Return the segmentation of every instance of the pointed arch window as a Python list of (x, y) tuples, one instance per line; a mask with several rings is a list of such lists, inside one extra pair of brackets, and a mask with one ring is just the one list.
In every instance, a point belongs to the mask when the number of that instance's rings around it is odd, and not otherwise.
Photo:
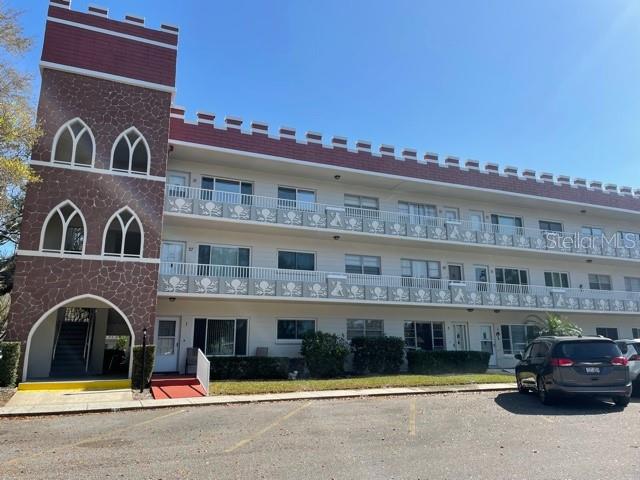
[(76, 254), (84, 254), (85, 242), (86, 222), (79, 209), (70, 201), (65, 201), (53, 209), (49, 214), (45, 220), (41, 236), (41, 250), (46, 252)]
[(120, 135), (116, 140), (112, 149), (112, 159), (111, 166), (113, 170), (138, 174), (149, 174), (149, 164), (150, 154), (148, 145), (145, 139), (142, 135), (135, 127), (131, 127)]
[(115, 213), (107, 223), (107, 227), (105, 231), (103, 251), (104, 255), (126, 257), (142, 257), (144, 234), (141, 223), (135, 213), (126, 206)]
[(52, 162), (57, 163), (89, 167), (94, 166), (95, 152), (95, 141), (92, 132), (84, 122), (79, 118), (74, 118), (66, 123), (59, 129), (54, 138), (52, 150)]

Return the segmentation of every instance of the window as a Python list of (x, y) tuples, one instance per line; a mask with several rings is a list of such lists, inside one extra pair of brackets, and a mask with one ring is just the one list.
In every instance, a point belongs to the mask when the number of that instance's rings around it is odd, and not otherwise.
[(189, 174), (180, 172), (167, 172), (167, 195), (173, 197), (186, 198), (189, 186)]
[(399, 201), (398, 204), (399, 212), (404, 215), (408, 215), (407, 221), (411, 224), (431, 224), (435, 225), (437, 222), (436, 218), (437, 216), (437, 209), (435, 205)]
[(368, 256), (345, 254), (345, 272), (348, 273), (362, 274), (379, 275), (381, 274), (381, 268), (380, 266), (381, 262), (380, 257), (374, 256)]
[(277, 319), (277, 340), (301, 341), (307, 333), (314, 332), (316, 321), (312, 319)]
[(498, 287), (498, 291), (503, 292), (519, 293), (526, 289), (522, 287), (528, 285), (528, 274), (527, 270), (514, 268), (507, 268), (499, 267), (495, 269), (497, 287)]
[(250, 249), (245, 247), (226, 246), (222, 246), (202, 244), (198, 246), (198, 275), (214, 276), (241, 277), (247, 277), (249, 273), (248, 269), (239, 267), (248, 267), (250, 264)]
[(608, 338), (612, 340), (618, 340), (618, 330), (617, 328), (609, 327), (600, 327), (596, 328), (596, 335), (602, 336)]
[(470, 210), (469, 213), (469, 219), (470, 229), (474, 231), (484, 231), (484, 211)]
[(640, 278), (638, 277), (625, 277), (625, 290), (631, 292), (640, 292)]
[(563, 227), (562, 223), (558, 222), (541, 220), (539, 222), (539, 229), (548, 232), (563, 232)]
[(523, 228), (523, 222), (521, 217), (503, 215), (495, 214), (491, 214), (491, 223), (497, 227), (494, 227), (497, 232), (511, 235), (516, 234), (523, 234), (522, 226)]
[(444, 216), (447, 222), (457, 222), (459, 219), (459, 210), (456, 208), (445, 208), (444, 211)]
[(512, 355), (523, 352), (528, 343), (538, 336), (539, 336), (539, 327), (530, 325), (501, 325), (501, 332), (503, 351), (504, 355)]
[(166, 274), (182, 275), (186, 274), (183, 263), (184, 263), (185, 242), (163, 241), (161, 245), (161, 273)]
[(617, 246), (619, 247), (634, 248), (640, 244), (640, 234), (633, 232), (627, 232), (622, 231), (618, 232), (619, 238), (619, 242)]
[(55, 163), (62, 163), (72, 165), (85, 166), (89, 167), (93, 166), (95, 157), (95, 142), (92, 132), (82, 120), (75, 118), (62, 126), (55, 135), (52, 148), (52, 161)]
[(248, 319), (214, 319), (196, 318), (194, 321), (194, 332), (193, 347), (202, 349), (206, 356), (222, 356), (247, 355)]
[(485, 265), (475, 265), (474, 268), (476, 287), (477, 291), (488, 291), (488, 284), (487, 286), (489, 276), (488, 275), (488, 267)]
[(404, 328), (405, 346), (410, 349), (433, 350), (445, 350), (444, 329), (444, 324), (437, 322), (426, 322), (404, 321)]
[(315, 254), (312, 253), (289, 251), (278, 251), (278, 268), (281, 269), (306, 270), (315, 271)]
[(115, 142), (112, 151), (111, 168), (114, 170), (139, 174), (149, 174), (150, 154), (149, 147), (145, 139), (135, 127), (131, 127), (120, 135)]
[(344, 204), (346, 208), (346, 215), (359, 216), (370, 218), (378, 218), (379, 214), (379, 203), (377, 198), (357, 195), (344, 194)]
[(53, 209), (49, 214), (44, 222), (41, 237), (41, 250), (47, 252), (62, 253), (83, 254), (85, 246), (85, 236), (86, 226), (84, 218), (78, 208), (71, 201), (65, 201)]
[(143, 230), (140, 221), (132, 210), (127, 207), (124, 207), (114, 214), (107, 224), (107, 228), (105, 232), (103, 251), (105, 255), (127, 257), (141, 257), (143, 249)]
[(384, 320), (357, 319), (347, 319), (347, 341), (357, 337), (380, 337), (384, 335)]
[(565, 288), (569, 288), (569, 278), (568, 273), (562, 272), (544, 272), (545, 284), (548, 287)]
[(589, 274), (588, 277), (589, 281), (590, 289), (595, 290), (612, 290), (611, 278), (609, 275), (597, 274)]
[(602, 236), (603, 234), (603, 229), (599, 227), (583, 226), (581, 228), (581, 234), (584, 236)]
[(449, 264), (448, 267), (449, 280), (452, 281), (459, 281), (459, 282), (463, 281), (464, 276), (463, 273), (463, 266), (459, 264)]
[(640, 338), (640, 328), (632, 328), (632, 336), (635, 340), (636, 339)]
[(426, 287), (430, 288), (430, 281), (419, 280), (422, 279), (440, 279), (441, 275), (440, 262), (436, 261), (431, 261), (407, 259), (401, 259), (401, 263), (402, 285), (408, 287)]
[(291, 187), (284, 187), (280, 186), (278, 189), (278, 206), (285, 208), (302, 210), (307, 211), (315, 211), (316, 196), (314, 191), (310, 190)]
[(201, 177), (201, 198), (204, 200), (211, 200), (226, 203), (245, 204), (249, 205), (252, 203), (250, 195), (253, 195), (253, 187), (252, 183), (241, 181), (209, 177)]

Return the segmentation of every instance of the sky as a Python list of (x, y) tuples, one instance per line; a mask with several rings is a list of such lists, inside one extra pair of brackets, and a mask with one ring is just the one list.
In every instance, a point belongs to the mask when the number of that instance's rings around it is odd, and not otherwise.
[[(284, 125), (296, 128), (299, 134), (309, 130), (322, 133), (327, 141), (334, 135), (346, 136), (351, 143), (360, 139), (418, 150), (487, 162), (640, 187), (640, 0), (540, 0), (533, 2), (506, 0), (394, 0), (320, 0), (225, 1), (201, 0), (72, 0), (72, 9), (84, 11), (90, 3), (108, 7), (112, 18), (121, 19), (127, 13), (143, 16), (152, 28), (166, 22), (180, 26), (176, 103), (187, 108), (187, 118), (195, 118), (196, 110), (214, 112), (219, 120), (228, 115), (266, 122), (274, 129)], [(34, 49), (17, 64), (34, 75), (34, 93), (38, 88), (38, 66), (48, 2), (44, 0), (6, 0), (8, 4), (23, 11), (21, 21), (27, 34), (34, 39)]]

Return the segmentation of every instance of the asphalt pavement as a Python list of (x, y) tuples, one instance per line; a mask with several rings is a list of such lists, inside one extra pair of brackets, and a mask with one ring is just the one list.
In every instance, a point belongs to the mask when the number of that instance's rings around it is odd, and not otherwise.
[(0, 419), (0, 478), (95, 479), (113, 478), (152, 479), (331, 479), (377, 478), (435, 479), (638, 479), (640, 470), (640, 404), (637, 400), (624, 409), (599, 401), (564, 402), (551, 408), (540, 405), (535, 397), (514, 392), (495, 392), (332, 400), (317, 400), (135, 411), (61, 416)]

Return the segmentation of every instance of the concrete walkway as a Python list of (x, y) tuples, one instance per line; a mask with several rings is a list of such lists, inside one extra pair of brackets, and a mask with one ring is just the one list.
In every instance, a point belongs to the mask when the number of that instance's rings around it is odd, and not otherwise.
[(126, 410), (207, 405), (221, 405), (249, 403), (300, 400), (408, 395), (468, 392), (503, 391), (515, 390), (515, 383), (494, 383), (492, 384), (474, 384), (468, 385), (400, 388), (378, 388), (354, 390), (342, 390), (310, 391), (270, 394), (232, 395), (220, 395), (194, 398), (153, 400), (154, 399), (133, 400), (131, 390), (84, 392), (18, 392), (0, 411), (0, 417), (10, 417), (101, 412), (112, 412)]

